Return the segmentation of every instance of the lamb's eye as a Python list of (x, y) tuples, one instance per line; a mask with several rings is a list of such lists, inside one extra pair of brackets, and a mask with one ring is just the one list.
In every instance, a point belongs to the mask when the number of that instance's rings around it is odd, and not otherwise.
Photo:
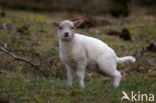
[(75, 27), (71, 27), (72, 31), (74, 28)]
[(62, 30), (62, 27), (59, 27), (60, 30)]

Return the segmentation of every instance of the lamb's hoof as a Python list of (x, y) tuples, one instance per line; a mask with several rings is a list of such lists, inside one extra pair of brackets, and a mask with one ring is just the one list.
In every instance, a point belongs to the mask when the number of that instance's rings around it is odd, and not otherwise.
[(115, 88), (119, 87), (120, 84), (118, 83), (113, 83), (113, 85)]
[(85, 88), (85, 85), (80, 85), (81, 90), (82, 89)]

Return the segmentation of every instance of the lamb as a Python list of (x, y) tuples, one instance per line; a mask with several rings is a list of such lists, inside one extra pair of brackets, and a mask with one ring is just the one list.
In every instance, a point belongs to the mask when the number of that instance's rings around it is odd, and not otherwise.
[(134, 63), (137, 60), (132, 56), (128, 56), (119, 58), (116, 54), (112, 48), (111, 48), (105, 43), (95, 38), (87, 36), (81, 34), (75, 33), (75, 29), (83, 23), (83, 20), (78, 20), (73, 22), (69, 20), (65, 20), (60, 23), (56, 22), (52, 22), (53, 25), (57, 27), (58, 27), (59, 47), (59, 53), (62, 63), (66, 66), (67, 72), (67, 85), (70, 87), (72, 87), (73, 77), (75, 73), (78, 78), (80, 88), (84, 88), (85, 86), (84, 81), (86, 69), (87, 67), (87, 69), (91, 67), (97, 67), (98, 69), (111, 77), (112, 77), (113, 81), (113, 85), (114, 87), (118, 87), (119, 86), (122, 75), (121, 74), (117, 69), (117, 64), (120, 63), (127, 61)]

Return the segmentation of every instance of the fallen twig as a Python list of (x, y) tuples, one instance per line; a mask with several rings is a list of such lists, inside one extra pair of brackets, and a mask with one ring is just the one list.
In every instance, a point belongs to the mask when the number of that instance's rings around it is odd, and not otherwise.
[(44, 73), (40, 71), (40, 68), (36, 65), (32, 63), (30, 63), (32, 62), (24, 58), (17, 56), (13, 53), (4, 48), (5, 47), (0, 46), (0, 51), (1, 51), (10, 56), (17, 60), (22, 61), (32, 66), (33, 67), (38, 71), (45, 77), (48, 79), (48, 76)]

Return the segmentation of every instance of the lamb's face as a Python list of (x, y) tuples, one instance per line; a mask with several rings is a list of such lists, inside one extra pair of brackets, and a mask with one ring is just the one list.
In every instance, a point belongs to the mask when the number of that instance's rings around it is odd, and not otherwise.
[(62, 22), (61, 22), (58, 27), (58, 35), (60, 39), (65, 40), (70, 40), (74, 37), (75, 31), (74, 23), (70, 21), (66, 20)]
[(74, 37), (75, 33), (75, 28), (81, 25), (83, 21), (84, 20), (73, 21), (75, 22), (73, 22), (69, 20), (65, 20), (65, 21), (60, 22), (62, 23), (52, 22), (54, 26), (58, 27), (58, 35), (61, 40), (70, 40)]

